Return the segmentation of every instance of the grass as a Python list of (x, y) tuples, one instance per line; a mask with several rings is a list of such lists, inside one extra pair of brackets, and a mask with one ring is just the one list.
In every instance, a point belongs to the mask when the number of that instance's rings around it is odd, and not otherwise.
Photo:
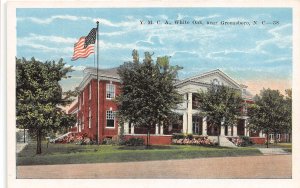
[(30, 143), (25, 147), (23, 151), (17, 154), (17, 165), (39, 165), (62, 164), (98, 163), (119, 162), (142, 161), (160, 160), (181, 159), (186, 159), (210, 157), (244, 156), (257, 155), (262, 155), (256, 148), (236, 148), (214, 147), (190, 146), (177, 145), (159, 146), (153, 146), (149, 149), (147, 149), (143, 146), (133, 147), (129, 146), (91, 145), (60, 144), (49, 144), (49, 148), (46, 148), (46, 143), (43, 143), (41, 155), (35, 155), (36, 145), (35, 143)]

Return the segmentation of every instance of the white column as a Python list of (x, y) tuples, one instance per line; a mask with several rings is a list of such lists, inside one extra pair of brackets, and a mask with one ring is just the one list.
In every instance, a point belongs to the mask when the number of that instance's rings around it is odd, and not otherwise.
[(188, 93), (188, 134), (191, 134), (192, 132), (192, 93)]
[(202, 128), (202, 134), (206, 136), (207, 134), (207, 117), (205, 117), (207, 116), (203, 117)]
[(245, 119), (244, 124), (244, 136), (249, 136), (250, 134), (248, 128), (248, 124), (247, 119)]
[(163, 125), (160, 125), (160, 135), (161, 135), (165, 134), (163, 132)]
[(130, 123), (126, 122), (124, 124), (124, 134), (128, 134), (129, 132), (129, 124)]
[(263, 137), (263, 134), (262, 129), (259, 133), (259, 137)]
[(237, 134), (237, 125), (235, 125), (237, 124), (233, 125), (233, 136), (235, 136), (236, 138)]
[(134, 126), (135, 125), (131, 124), (131, 134), (134, 134)]
[(220, 136), (225, 136), (225, 130), (224, 121), (221, 122), (221, 127)]
[(183, 133), (186, 133), (187, 131), (187, 112), (184, 112), (183, 117)]
[(160, 125), (156, 124), (155, 129), (155, 134), (158, 135), (159, 134), (158, 130), (159, 132), (159, 126)]
[(226, 136), (232, 136), (232, 131), (231, 133), (232, 127), (233, 126), (228, 126), (228, 135)]

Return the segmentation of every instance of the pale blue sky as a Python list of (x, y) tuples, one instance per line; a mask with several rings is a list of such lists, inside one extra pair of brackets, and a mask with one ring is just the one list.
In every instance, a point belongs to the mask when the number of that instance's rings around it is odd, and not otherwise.
[[(185, 68), (179, 73), (179, 77), (183, 78), (215, 69), (220, 69), (239, 82), (248, 85), (251, 92), (256, 94), (260, 89), (269, 87), (282, 90), (286, 88), (291, 88), (292, 72), (292, 10), (287, 8), (166, 8), (134, 8), (114, 9), (110, 8), (98, 9), (55, 9), (17, 9), (17, 57), (29, 58), (34, 57), (39, 60), (57, 60), (62, 57), (68, 65), (72, 65), (76, 71), (72, 73), (72, 78), (62, 82), (64, 90), (73, 88), (81, 82), (83, 75), (82, 69), (87, 66), (94, 66), (94, 56), (72, 62), (73, 44), (82, 36), (86, 36), (95, 25), (96, 20), (100, 20), (100, 68), (107, 68), (119, 66), (124, 62), (132, 59), (131, 54), (133, 49), (138, 49), (141, 59), (145, 51), (155, 52), (154, 57), (166, 55), (171, 56), (171, 63)], [(207, 21), (235, 21), (250, 22), (251, 26), (241, 26), (207, 25)], [(184, 25), (176, 25), (173, 21), (179, 19), (190, 21), (201, 20), (203, 25), (188, 24)], [(140, 20), (151, 20), (155, 22), (159, 19), (162, 24), (141, 25)], [(262, 21), (272, 22), (279, 21), (278, 25), (269, 24), (265, 25), (261, 24)], [(170, 21), (170, 26), (162, 23), (166, 20)], [(253, 25), (253, 21), (258, 21), (258, 25)]]

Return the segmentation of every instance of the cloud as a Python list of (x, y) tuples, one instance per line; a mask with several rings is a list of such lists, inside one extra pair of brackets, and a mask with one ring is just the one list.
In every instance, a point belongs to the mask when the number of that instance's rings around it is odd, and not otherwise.
[(163, 14), (158, 16), (162, 19), (168, 20), (168, 16)]
[(163, 44), (163, 42), (160, 37), (159, 35), (150, 35), (147, 40), (140, 40), (135, 43), (138, 46), (159, 46)]
[(45, 42), (60, 43), (69, 44), (73, 44), (79, 39), (73, 38), (65, 37), (49, 35), (38, 35), (30, 32), (29, 37), (26, 37), (18, 38), (18, 42), (25, 42), (36, 41)]
[(215, 14), (211, 15), (202, 17), (200, 16), (195, 16), (194, 19), (197, 20), (204, 20), (208, 19), (221, 17), (222, 16), (218, 14)]
[(126, 22), (114, 23), (109, 20), (101, 18), (97, 18), (81, 16), (65, 15), (55, 15), (48, 18), (44, 18), (30, 17), (17, 18), (17, 21), (23, 21), (28, 20), (37, 24), (43, 24), (41, 25), (49, 24), (57, 20), (61, 20), (76, 21), (89, 21), (94, 23), (98, 20), (100, 25), (104, 25), (112, 27), (118, 27), (127, 25), (130, 23)]
[(177, 20), (181, 20), (185, 18), (186, 18), (190, 17), (188, 15), (184, 15), (179, 13), (177, 16)]
[[(72, 69), (75, 71), (81, 71), (85, 69), (87, 67), (85, 66), (73, 66), (75, 65), (66, 64), (65, 67), (71, 67), (72, 66)], [(80, 78), (82, 78), (81, 76)], [(74, 77), (73, 76), (73, 78), (74, 78)]]
[(125, 34), (127, 31), (121, 31), (111, 32), (107, 32), (105, 33), (100, 31), (99, 34), (101, 36), (117, 36)]
[(76, 16), (68, 15), (55, 15), (49, 18), (45, 18), (29, 17), (25, 17), (20, 19), (16, 19), (19, 21), (29, 20), (35, 23), (40, 24), (49, 24), (56, 20), (65, 20), (76, 21), (80, 19), (87, 18), (85, 17), (81, 17), (81, 18)]
[(263, 62), (269, 63), (280, 62), (281, 62), (285, 61), (290, 63), (292, 59), (291, 57), (278, 57), (280, 58), (269, 59)]
[(36, 43), (33, 41), (18, 39), (17, 42), (17, 46), (22, 47), (29, 47), (35, 49), (39, 50), (37, 51), (50, 52), (55, 52), (60, 53), (71, 54), (73, 51), (73, 47), (63, 47), (65, 48), (57, 47), (51, 47), (41, 44)]
[(291, 48), (292, 46), (292, 37), (290, 32), (285, 30), (290, 29), (292, 25), (290, 24), (284, 24), (286, 25), (279, 26), (275, 28), (268, 30), (268, 32), (272, 37), (268, 39), (262, 40), (256, 42), (256, 46), (254, 50), (258, 52), (267, 53), (267, 49), (266, 48), (271, 45), (273, 46), (277, 46), (279, 48)]

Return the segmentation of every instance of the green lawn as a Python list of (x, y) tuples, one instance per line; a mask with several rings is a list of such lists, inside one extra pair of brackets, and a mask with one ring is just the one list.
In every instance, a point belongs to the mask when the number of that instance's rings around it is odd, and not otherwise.
[(191, 146), (176, 145), (160, 146), (152, 146), (149, 150), (142, 146), (138, 147), (121, 146), (99, 145), (101, 146), (93, 145), (58, 144), (49, 144), (49, 148), (45, 148), (47, 144), (43, 143), (42, 152), (44, 152), (40, 155), (35, 155), (36, 144), (31, 143), (20, 153), (17, 156), (17, 165), (27, 165), (50, 164), (67, 164), (90, 163), (124, 162), (135, 161), (165, 160), (174, 159), (185, 159), (209, 157), (243, 156), (256, 155), (262, 155), (256, 148), (231, 148), (213, 147)]

